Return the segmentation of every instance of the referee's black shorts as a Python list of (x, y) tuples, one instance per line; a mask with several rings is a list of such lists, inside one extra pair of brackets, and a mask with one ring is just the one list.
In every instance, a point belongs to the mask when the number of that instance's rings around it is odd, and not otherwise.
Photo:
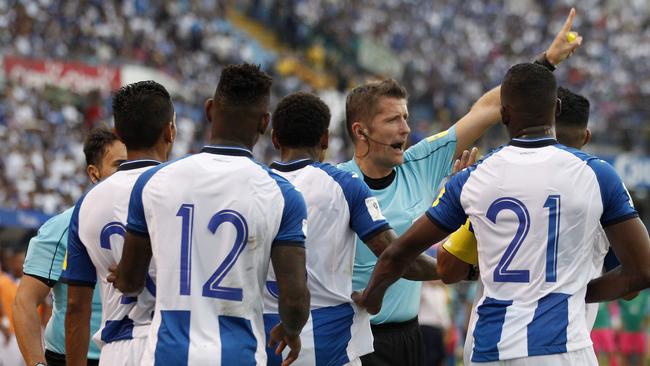
[(366, 355), (361, 357), (362, 366), (419, 366), (423, 365), (422, 345), (422, 338), (417, 317), (407, 321), (398, 323), (388, 323), (376, 325), (371, 325), (374, 341), (374, 353)]
[[(45, 354), (46, 361), (48, 366), (66, 366), (66, 359), (64, 354), (60, 354), (46, 349)], [(98, 366), (99, 360), (88, 359), (87, 366)]]

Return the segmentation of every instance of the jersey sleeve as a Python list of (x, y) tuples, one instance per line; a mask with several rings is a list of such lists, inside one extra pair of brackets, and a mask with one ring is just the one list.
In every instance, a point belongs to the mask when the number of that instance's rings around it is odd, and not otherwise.
[(357, 234), (361, 240), (365, 242), (378, 233), (390, 229), (390, 226), (381, 212), (378, 200), (373, 196), (367, 185), (358, 178), (350, 173), (346, 173), (344, 178), (339, 183), (341, 186), (350, 210), (350, 228)]
[(277, 234), (273, 241), (273, 245), (282, 245), (304, 247), (306, 238), (307, 224), (307, 208), (302, 194), (292, 185), (287, 181), (273, 173), (269, 174), (273, 174), (282, 192), (284, 200), (284, 206), (280, 226)]
[(132, 233), (140, 236), (149, 237), (148, 229), (143, 202), (143, 192), (146, 185), (154, 174), (164, 165), (162, 164), (150, 169), (141, 174), (136, 181), (132, 189), (129, 201), (126, 230)]
[(453, 165), (453, 160), (457, 141), (455, 127), (453, 126), (447, 130), (426, 138), (409, 148), (405, 153), (405, 168), (411, 168), (417, 171), (419, 175), (426, 181), (430, 182), (430, 187), (434, 189), (438, 188), (438, 184), (443, 178), (451, 173), (451, 169)]
[(51, 287), (58, 281), (61, 274), (63, 261), (67, 245), (68, 235), (68, 230), (74, 206), (60, 214), (51, 218), (40, 227), (36, 235), (30, 240), (23, 267), (23, 272), (27, 275), (34, 277)]
[(603, 213), (600, 220), (603, 227), (605, 227), (628, 220), (639, 216), (634, 207), (630, 196), (622, 181), (611, 165), (600, 159), (590, 159), (587, 164), (592, 168), (596, 175), (600, 188), (603, 207)]
[(77, 285), (94, 287), (96, 283), (96, 269), (89, 256), (86, 248), (79, 236), (79, 213), (83, 200), (83, 196), (77, 204), (73, 212), (69, 227), (67, 251), (63, 263), (63, 271), (60, 277), (61, 281), (69, 285)]
[(470, 169), (466, 169), (453, 176), (441, 191), (437, 199), (433, 202), (432, 206), (427, 210), (426, 215), (434, 224), (450, 233), (455, 231), (463, 225), (468, 220), (460, 201), (460, 197), (463, 186), (469, 177), (470, 173)]
[(478, 265), (477, 241), (474, 234), (471, 230), (471, 224), (469, 218), (464, 225), (450, 236), (443, 244), (443, 248), (452, 255), (466, 263), (474, 265)]

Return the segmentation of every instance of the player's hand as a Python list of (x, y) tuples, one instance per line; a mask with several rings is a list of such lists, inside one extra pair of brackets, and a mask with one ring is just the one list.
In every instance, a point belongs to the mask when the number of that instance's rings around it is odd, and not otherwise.
[(452, 170), (452, 175), (476, 163), (478, 152), (478, 148), (474, 147), (470, 150), (472, 151), (464, 150), (460, 158), (455, 160)]
[(361, 292), (362, 291), (356, 291), (351, 294), (352, 299), (360, 308), (365, 308), (368, 313), (374, 315), (378, 313), (381, 309), (382, 302), (383, 298), (383, 294), (380, 296), (373, 299), (372, 297), (368, 297), (365, 291)]
[(117, 278), (117, 267), (118, 266), (114, 265), (108, 268), (109, 273), (107, 277), (107, 281), (114, 284), (116, 282)]
[(576, 33), (576, 37), (571, 42), (567, 37), (571, 29), (574, 17), (575, 17), (575, 8), (572, 8), (562, 28), (559, 32), (546, 52), (546, 57), (549, 62), (554, 65), (557, 65), (570, 56), (582, 43), (583, 37)]
[(298, 358), (301, 348), (300, 335), (291, 336), (287, 335), (281, 322), (271, 329), (269, 344), (268, 342), (268, 347), (273, 347), (277, 345), (276, 352), (275, 350), (276, 355), (281, 355), (283, 350), (285, 349), (288, 344), (290, 350), (287, 356), (282, 362), (281, 366), (287, 366), (293, 363)]

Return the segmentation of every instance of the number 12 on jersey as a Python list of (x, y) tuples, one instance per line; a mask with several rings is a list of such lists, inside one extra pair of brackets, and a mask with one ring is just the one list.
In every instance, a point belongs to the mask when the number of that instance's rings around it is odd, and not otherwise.
[[(236, 237), (233, 246), (216, 270), (204, 284), (202, 290), (202, 296), (233, 301), (242, 301), (243, 297), (243, 292), (241, 288), (235, 288), (220, 286), (220, 284), (231, 269), (246, 246), (248, 237), (248, 229), (247, 222), (241, 214), (233, 210), (221, 210), (212, 216), (207, 226), (208, 230), (214, 235), (221, 224), (228, 223), (232, 224), (236, 231)], [(192, 256), (194, 221), (194, 216), (195, 208), (194, 204), (182, 204), (179, 209), (176, 216), (181, 217), (181, 223), (182, 227), (181, 234), (180, 279), (180, 295), (190, 296), (191, 292), (192, 262)]]
[[(497, 215), (503, 210), (509, 210), (516, 214), (519, 224), (514, 237), (506, 249), (497, 266), (494, 272), (493, 277), (494, 282), (511, 282), (528, 283), (530, 278), (529, 270), (513, 270), (508, 268), (525, 239), (529, 231), (531, 223), (529, 211), (523, 203), (515, 198), (509, 197), (505, 197), (495, 200), (489, 207), (486, 215), (489, 220), (496, 224)], [(549, 195), (543, 207), (549, 209), (548, 237), (547, 241), (546, 260), (546, 282), (556, 282), (557, 278), (557, 257), (559, 240), (560, 220), (560, 202), (561, 200), (559, 195)]]

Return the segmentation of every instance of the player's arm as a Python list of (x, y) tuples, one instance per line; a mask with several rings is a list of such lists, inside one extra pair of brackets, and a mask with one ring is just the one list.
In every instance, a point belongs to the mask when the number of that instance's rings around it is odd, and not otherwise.
[(124, 243), (122, 257), (114, 273), (108, 277), (108, 281), (112, 282), (117, 289), (126, 294), (138, 293), (144, 288), (146, 275), (152, 255), (150, 237), (137, 234), (127, 231)]
[(15, 333), (20, 350), (27, 365), (34, 365), (38, 363), (45, 363), (44, 348), (41, 335), (41, 323), (38, 311), (38, 307), (43, 304), (51, 288), (41, 280), (26, 274), (22, 278), (18, 287), (14, 304), (13, 305), (13, 315), (14, 319)]
[[(460, 119), (455, 125), (457, 141), (455, 156), (459, 156), (465, 149), (467, 149), (492, 126), (499, 122), (501, 118), (500, 111), (501, 106), (499, 85), (479, 98), (467, 114)], [(575, 15), (575, 9), (571, 9), (570, 13), (563, 26), (546, 52), (546, 58), (552, 65), (557, 65), (567, 58), (582, 42), (582, 37), (580, 36), (570, 42), (567, 40), (567, 35), (571, 30), (572, 23)]]
[(286, 335), (290, 337), (298, 336), (309, 315), (310, 294), (307, 287), (306, 276), (306, 266), (305, 251), (304, 247), (284, 246), (274, 246), (271, 253), (271, 259), (277, 281), (280, 294), (279, 299), (279, 311), (281, 320)]
[(353, 297), (356, 303), (366, 308), (372, 314), (378, 313), (380, 309), (384, 294), (388, 287), (405, 274), (406, 270), (417, 257), (429, 247), (431, 243), (440, 241), (450, 234), (449, 232), (442, 229), (435, 224), (427, 217), (423, 216), (414, 223), (402, 236), (398, 238), (382, 253), (377, 262), (371, 278), (367, 287), (362, 294), (354, 293)]
[[(425, 254), (420, 254), (408, 267), (405, 272), (403, 278), (416, 281), (422, 281), (435, 280), (439, 279), (436, 261), (435, 259)], [(378, 258), (390, 244), (397, 239), (397, 236), (392, 229), (388, 229), (377, 234), (365, 242), (365, 243)]]
[(63, 271), (60, 277), (60, 281), (68, 285), (67, 309), (64, 322), (65, 326), (66, 364), (74, 366), (86, 366), (87, 358), (90, 336), (90, 323), (92, 308), (92, 297), (93, 289), (97, 281), (96, 276), (96, 269), (87, 251), (86, 247), (80, 238), (79, 214), (84, 198), (82, 197), (77, 203), (73, 212), (68, 231), (68, 240), (67, 251), (62, 265)]
[(66, 365), (71, 366), (83, 366), (87, 365), (87, 356), (90, 338), (90, 322), (92, 310), (93, 287), (82, 285), (68, 284), (68, 290), (67, 305), (65, 317), (65, 334), (66, 356)]
[(471, 229), (471, 225), (469, 219), (465, 224), (451, 235), (443, 244), (437, 255), (438, 263), (438, 269), (440, 276), (444, 283), (449, 284), (455, 283), (464, 280), (473, 280), (477, 272), (474, 269), (478, 264), (477, 241)]
[(279, 291), (278, 308), (281, 322), (272, 329), (268, 346), (273, 347), (277, 342), (276, 354), (280, 354), (284, 348), (288, 345), (290, 349), (288, 355), (282, 362), (282, 366), (288, 366), (296, 360), (301, 349), (300, 333), (309, 316), (310, 304), (310, 295), (307, 285), (307, 278), (305, 252), (304, 245), (306, 237), (307, 209), (302, 195), (287, 181), (283, 179), (276, 179), (284, 198), (284, 205), (279, 229), (271, 247), (271, 260), (274, 270)]
[(586, 298), (586, 302), (597, 302), (613, 300), (634, 292), (650, 287), (650, 239), (647, 231), (640, 219), (636, 217), (604, 228), (612, 247), (620, 261), (621, 265), (615, 269), (592, 281), (588, 284)]
[(135, 183), (130, 197), (125, 239), (123, 247), (122, 257), (116, 268), (111, 268), (107, 280), (113, 283), (114, 287), (126, 294), (138, 293), (144, 288), (146, 276), (152, 255), (151, 241), (150, 240), (143, 201), (143, 192), (147, 182), (157, 170), (152, 169), (141, 175)]
[(446, 250), (443, 245), (438, 252), (437, 258), (440, 277), (445, 284), (453, 284), (468, 279), (472, 268), (472, 265), (461, 260)]

